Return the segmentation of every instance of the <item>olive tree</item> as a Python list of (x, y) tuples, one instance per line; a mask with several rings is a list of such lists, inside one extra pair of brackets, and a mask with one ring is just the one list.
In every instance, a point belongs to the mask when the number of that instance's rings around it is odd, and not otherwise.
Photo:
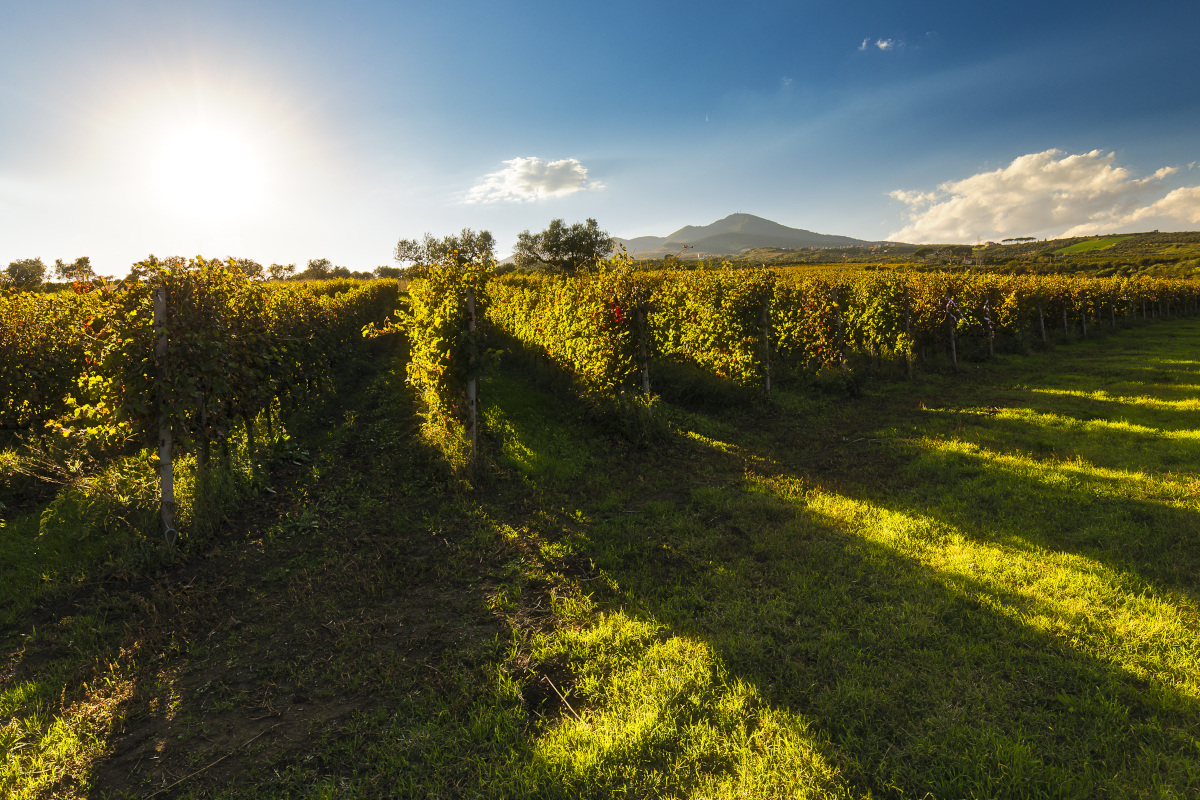
[(439, 238), (427, 232), (421, 241), (413, 239), (400, 239), (394, 250), (394, 260), (406, 266), (424, 266), (436, 263), (456, 253), (459, 261), (464, 263), (480, 258), (495, 259), (495, 239), (487, 229), (477, 232), (465, 227), (459, 234)]
[(262, 265), (250, 259), (244, 258), (235, 259), (235, 264), (238, 269), (249, 278), (254, 279), (262, 279), (264, 276), (264, 269)]
[(310, 259), (307, 263), (306, 269), (296, 277), (305, 280), (324, 280), (330, 278), (335, 267), (330, 260), (326, 258)]
[(518, 235), (518, 241), (514, 255), (515, 264), (522, 269), (540, 269), (556, 272), (571, 273), (594, 266), (599, 260), (609, 255), (613, 251), (614, 241), (606, 231), (600, 230), (595, 219), (590, 218), (584, 223), (574, 223), (568, 227), (562, 219), (553, 220), (545, 231), (534, 234), (527, 230)]
[(297, 273), (297, 268), (295, 264), (281, 264), (273, 263), (267, 269), (267, 275), (270, 280), (282, 281), (293, 277)]
[(29, 288), (38, 286), (44, 280), (46, 268), (40, 257), (31, 259), (22, 259), (10, 262), (5, 271), (8, 282), (16, 286)]
[(54, 270), (55, 276), (58, 280), (71, 281), (82, 281), (87, 280), (95, 276), (89, 257), (83, 256), (70, 263), (66, 263), (61, 259), (56, 259)]

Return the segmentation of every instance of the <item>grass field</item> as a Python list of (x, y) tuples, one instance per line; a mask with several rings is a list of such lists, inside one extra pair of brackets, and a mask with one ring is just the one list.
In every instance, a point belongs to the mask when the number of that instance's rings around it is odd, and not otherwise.
[(1128, 236), (1113, 236), (1109, 237), (1098, 238), (1080, 242), (1056, 250), (1055, 253), (1066, 255), (1083, 253), (1106, 249), (1115, 245), (1132, 237)]
[[(219, 532), (174, 555), (110, 540), (59, 541), (28, 518), (9, 520), (2, 552), (30, 589), (9, 607), (0, 663), (0, 790), (14, 797), (1197, 797), (1200, 786), (1200, 321), (1158, 323), (1036, 354), (893, 383), (867, 381), (856, 397), (791, 386), (760, 406), (659, 406), (671, 430), (657, 446), (638, 449), (589, 420), (569, 397), (544, 391), (517, 372), (496, 373), (482, 387), (495, 470), (470, 493), (453, 488), (418, 445), (400, 363), (384, 354), (348, 367), (327, 405), (289, 423), (292, 439), (263, 469), (263, 493), (245, 502)], [(53, 552), (54, 574), (37, 572), (40, 550)]]

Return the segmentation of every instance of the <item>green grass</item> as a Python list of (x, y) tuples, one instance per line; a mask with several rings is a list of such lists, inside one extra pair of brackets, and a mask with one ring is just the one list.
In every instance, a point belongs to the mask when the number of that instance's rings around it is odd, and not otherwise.
[(1103, 237), (1080, 242), (1055, 250), (1055, 254), (1070, 255), (1106, 249), (1115, 245), (1132, 237), (1128, 236), (1112, 236), (1108, 237)]
[(246, 510), (199, 551), (135, 588), (108, 584), (52, 617), (22, 605), (2, 640), (0, 744), (12, 763), (0, 786), (16, 796), (144, 796), (166, 785), (178, 797), (1195, 797), (1200, 788), (1200, 406), (1200, 322), (1188, 319), (1146, 326), (1052, 350), (896, 383), (867, 381), (856, 398), (787, 388), (763, 406), (659, 406), (670, 432), (656, 445), (636, 447), (593, 423), (567, 398), (546, 394), (517, 372), (497, 372), (482, 386), (494, 473), (468, 494), (440, 475), (419, 443), (399, 361), (355, 367), (325, 407), (288, 424), (299, 449), (266, 480), (278, 492)]

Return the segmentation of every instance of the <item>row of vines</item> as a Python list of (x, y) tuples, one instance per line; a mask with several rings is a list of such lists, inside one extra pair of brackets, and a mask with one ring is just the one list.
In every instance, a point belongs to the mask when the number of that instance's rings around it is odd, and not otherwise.
[(802, 272), (726, 268), (685, 272), (643, 272), (620, 260), (601, 263), (598, 271), (575, 276), (495, 275), (489, 264), (452, 259), (428, 268), (409, 285), (413, 312), (385, 329), (407, 331), (414, 355), (407, 372), (424, 409), (426, 435), (456, 463), (474, 458), (474, 380), (485, 352), (486, 331), (500, 348), (523, 350), (565, 374), (584, 395), (596, 398), (649, 395), (653, 369), (667, 362), (683, 363), (738, 386), (769, 393), (773, 375), (813, 373), (857, 360), (904, 362), (909, 370), (921, 355), (942, 350), (956, 361), (965, 342), (992, 354), (998, 341), (1029, 343), (1048, 340), (1060, 325), (1064, 336), (1085, 335), (1099, 325), (1113, 329), (1131, 320), (1200, 313), (1200, 283), (1156, 278), (1078, 278), (1070, 276), (1008, 276), (979, 273), (849, 271)]
[(211, 444), (223, 442), (237, 426), (253, 437), (253, 420), (297, 407), (323, 387), (336, 360), (361, 341), (362, 327), (383, 319), (397, 306), (398, 290), (395, 281), (348, 281), (279, 285), (249, 279), (231, 262), (172, 259), (139, 263), (120, 283), (76, 283), (71, 291), (50, 294), (8, 291), (0, 299), (0, 425), (62, 453), (95, 460), (166, 438), (176, 450), (193, 451), (201, 463), (207, 461)]
[[(920, 356), (943, 351), (956, 362), (964, 345), (992, 354), (998, 341), (1029, 343), (1062, 334), (1086, 336), (1097, 327), (1115, 328), (1131, 320), (1200, 313), (1200, 283), (1168, 279), (938, 273), (896, 271), (807, 273), (738, 268), (688, 272), (638, 272), (625, 263), (611, 261), (592, 274), (569, 276), (491, 275), (476, 264), (470, 283), (485, 301), (487, 321), (501, 337), (565, 372), (584, 392), (605, 397), (633, 391), (649, 396), (653, 364), (683, 362), (736, 385), (770, 391), (772, 376), (841, 367), (853, 359), (905, 362), (909, 370)], [(450, 264), (435, 269), (438, 296), (457, 309), (464, 294), (455, 282), (463, 267)], [(456, 366), (452, 348), (435, 346), (446, 374), (466, 371)], [(412, 291), (423, 292), (435, 286), (428, 277), (413, 282)], [(447, 387), (451, 406), (462, 397), (462, 386)], [(438, 341), (450, 344), (455, 335), (439, 328)], [(425, 336), (419, 323), (410, 328), (415, 343)]]

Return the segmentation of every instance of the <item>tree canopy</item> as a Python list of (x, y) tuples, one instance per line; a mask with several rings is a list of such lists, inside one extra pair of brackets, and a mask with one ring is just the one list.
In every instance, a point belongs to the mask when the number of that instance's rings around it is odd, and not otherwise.
[(378, 278), (393, 278), (393, 279), (401, 277), (402, 272), (401, 268), (382, 265), (379, 265), (373, 272), (374, 276)]
[(22, 259), (10, 262), (5, 271), (8, 282), (18, 287), (33, 287), (41, 284), (45, 277), (46, 267), (39, 256), (38, 258)]
[(89, 257), (83, 256), (68, 264), (61, 259), (56, 259), (54, 270), (56, 279), (68, 281), (82, 281), (87, 280), (95, 276)]
[(310, 259), (307, 263), (306, 269), (295, 277), (304, 280), (323, 280), (333, 277), (334, 266), (330, 260), (326, 258)]
[(541, 269), (549, 271), (571, 273), (594, 266), (596, 262), (610, 254), (613, 249), (613, 240), (606, 231), (600, 230), (595, 219), (590, 218), (584, 223), (577, 223), (567, 226), (563, 219), (553, 219), (545, 231), (534, 234), (527, 230), (518, 235), (518, 241), (514, 255), (515, 264), (522, 269)]
[(495, 259), (495, 239), (487, 229), (477, 232), (465, 227), (459, 234), (439, 238), (426, 231), (421, 242), (414, 239), (400, 239), (394, 250), (394, 259), (401, 264), (415, 266), (424, 266), (437, 263), (456, 252), (459, 261), (464, 263), (479, 258)]
[(286, 280), (292, 277), (296, 274), (297, 268), (295, 264), (285, 264), (272, 263), (267, 269), (267, 277), (271, 280)]
[(264, 269), (262, 265), (250, 259), (244, 258), (235, 259), (235, 263), (238, 269), (249, 278), (256, 279), (260, 279), (264, 277)]

